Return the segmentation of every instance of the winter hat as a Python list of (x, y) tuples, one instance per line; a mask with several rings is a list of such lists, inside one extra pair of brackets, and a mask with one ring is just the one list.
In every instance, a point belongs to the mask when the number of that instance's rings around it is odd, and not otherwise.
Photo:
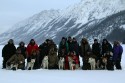
[(107, 41), (107, 39), (103, 39), (103, 41)]
[(31, 41), (36, 41), (33, 39), (31, 39)]
[(71, 39), (71, 36), (67, 37), (70, 39)]
[(46, 39), (46, 42), (51, 41), (48, 39)]
[(22, 41), (18, 44), (21, 45), (21, 44), (25, 45), (26, 44)]
[(14, 43), (13, 39), (11, 39), (7, 42), (10, 43)]
[(96, 39), (94, 39), (94, 41), (99, 41)]
[(62, 39), (67, 39), (64, 37), (62, 37)]

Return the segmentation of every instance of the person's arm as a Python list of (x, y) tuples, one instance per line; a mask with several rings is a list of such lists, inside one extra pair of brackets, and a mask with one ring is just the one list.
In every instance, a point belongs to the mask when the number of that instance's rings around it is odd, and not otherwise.
[(10, 63), (14, 61), (15, 57), (15, 55), (14, 55), (6, 62), (9, 63)]
[(21, 61), (20, 62), (21, 64), (25, 62), (25, 59), (23, 55), (19, 55), (21, 56)]
[(121, 61), (123, 50), (123, 48), (120, 44), (119, 49), (118, 59)]
[(6, 57), (5, 56), (6, 51), (5, 53), (5, 47), (7, 46), (4, 46), (2, 50), (2, 57)]
[(38, 45), (36, 43), (35, 48), (37, 52), (37, 56), (38, 55), (40, 54)]

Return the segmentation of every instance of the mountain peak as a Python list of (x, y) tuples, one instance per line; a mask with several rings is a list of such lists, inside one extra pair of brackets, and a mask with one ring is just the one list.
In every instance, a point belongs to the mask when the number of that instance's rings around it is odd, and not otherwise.
[[(27, 43), (29, 42), (29, 40), (33, 38), (39, 43), (43, 42), (45, 39), (50, 38), (56, 41), (57, 42), (59, 42), (59, 38), (60, 40), (62, 36), (68, 37), (66, 36), (73, 36), (80, 40), (83, 36), (87, 37), (87, 38), (91, 39), (94, 37), (99, 38), (103, 38), (105, 37), (113, 31), (113, 27), (118, 27), (125, 23), (124, 22), (123, 18), (120, 16), (124, 16), (124, 13), (121, 13), (121, 11), (125, 10), (125, 1), (123, 0), (81, 0), (81, 2), (69, 7), (66, 9), (62, 11), (63, 10), (46, 10), (39, 12), (41, 13), (36, 14), (29, 18), (21, 22), (14, 25), (13, 29), (8, 31), (7, 32), (0, 35), (1, 36), (0, 41), (2, 44), (7, 42), (8, 41), (7, 39), (11, 38), (15, 39), (15, 42), (18, 43), (21, 41), (23, 41)], [(121, 18), (123, 20), (121, 21), (117, 18)], [(117, 21), (117, 20), (121, 22), (115, 22)], [(109, 20), (106, 19), (109, 18), (111, 19), (107, 19)], [(114, 23), (111, 22), (113, 21)], [(105, 27), (104, 29), (102, 28)], [(119, 32), (121, 31), (120, 29)], [(18, 36), (16, 35), (19, 34)], [(115, 15), (116, 13), (116, 17)], [(113, 17), (111, 18), (109, 17)], [(97, 31), (96, 29), (97, 27)], [(124, 23), (121, 23), (122, 22)], [(107, 26), (104, 26), (105, 25)]]

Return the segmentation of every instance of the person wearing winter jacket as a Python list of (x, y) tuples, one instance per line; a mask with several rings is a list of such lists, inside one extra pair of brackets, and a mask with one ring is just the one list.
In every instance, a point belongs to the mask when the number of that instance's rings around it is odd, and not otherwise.
[(30, 56), (31, 56), (32, 51), (34, 50), (38, 51), (36, 52), (39, 53), (39, 48), (34, 39), (31, 39), (30, 42), (27, 47), (26, 52), (27, 50), (27, 55)]
[(101, 47), (100, 42), (99, 44), (97, 39), (94, 39), (94, 43), (92, 45), (92, 51), (93, 55), (95, 55), (96, 59), (96, 63), (99, 59), (100, 61), (101, 55)]
[(73, 51), (75, 52), (78, 57), (79, 57), (80, 53), (79, 54), (80, 50), (80, 47), (76, 39), (77, 38), (73, 38)]
[(6, 63), (12, 56), (13, 55), (16, 53), (16, 48), (14, 44), (14, 42), (11, 38), (8, 42), (9, 43), (5, 45), (2, 50), (3, 64), (3, 69), (6, 68)]
[(17, 69), (13, 66), (16, 65), (17, 65), (17, 68), (20, 69), (24, 70), (25, 68), (25, 64), (24, 66), (25, 59), (23, 55), (21, 53), (21, 49), (19, 48), (17, 48), (16, 54), (15, 54), (8, 60), (6, 64), (9, 66), (11, 66), (13, 70), (15, 70)]
[(68, 43), (68, 47), (69, 51), (74, 51), (74, 47), (73, 40), (69, 35), (67, 42)]
[(106, 40), (108, 39), (103, 39), (102, 46), (102, 55), (103, 55), (108, 52), (112, 52), (112, 45)]
[(25, 44), (22, 40), (19, 44), (18, 48), (22, 49), (21, 50), (21, 53), (24, 57), (26, 60), (26, 49)]
[(51, 38), (50, 43), (50, 49), (49, 50), (52, 48), (54, 48), (54, 51), (57, 52), (58, 51), (57, 46), (53, 40)]
[(37, 52), (36, 63), (37, 63), (37, 67), (34, 67), (34, 69), (36, 69), (40, 68), (41, 63), (40, 65), (39, 62), (39, 48), (34, 39), (31, 39), (29, 44), (28, 45), (26, 50), (27, 52), (27, 60), (28, 62), (28, 58), (32, 56), (32, 52), (35, 51)]
[(57, 53), (54, 49), (53, 47), (51, 48), (50, 49), (48, 57), (48, 68), (51, 69), (58, 69), (58, 58)]
[(60, 53), (62, 52), (62, 48), (65, 52), (65, 54), (68, 54), (69, 50), (68, 46), (69, 48), (67, 41), (65, 37), (62, 37), (62, 39), (59, 45), (59, 47), (58, 54), (61, 55)]
[(123, 50), (123, 48), (118, 41), (116, 41), (114, 42), (113, 51), (113, 58), (114, 64), (116, 67), (116, 69), (122, 69), (121, 65), (121, 61)]
[(91, 52), (91, 48), (86, 38), (84, 38), (81, 40), (80, 53), (81, 58), (82, 56), (83, 65), (82, 69), (84, 69), (86, 65), (86, 60), (89, 56), (89, 55)]
[(76, 39), (77, 38), (73, 38), (73, 51), (74, 51), (76, 56), (77, 56), (79, 62), (79, 66), (80, 66), (80, 62), (79, 58), (80, 54), (80, 47)]
[(40, 55), (39, 60), (39, 64), (42, 64), (42, 59), (43, 61), (44, 56), (48, 56), (49, 52), (49, 48), (48, 41), (50, 40), (46, 39), (46, 41), (39, 46)]
[[(26, 49), (25, 44), (22, 40), (19, 44), (20, 45), (16, 48), (20, 48), (21, 49), (21, 53), (24, 57), (26, 60)], [(24, 61), (24, 65), (25, 67), (25, 63)]]
[(81, 57), (87, 56), (89, 52), (90, 53), (91, 52), (91, 48), (86, 38), (83, 38), (81, 42), (80, 51)]

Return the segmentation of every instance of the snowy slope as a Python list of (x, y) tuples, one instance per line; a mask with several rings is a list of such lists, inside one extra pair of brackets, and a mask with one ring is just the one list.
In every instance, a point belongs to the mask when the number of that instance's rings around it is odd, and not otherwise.
[(108, 16), (123, 10), (125, 10), (125, 5), (124, 7), (125, 3), (125, 0), (81, 0), (81, 2), (77, 4), (76, 4), (72, 7), (67, 8), (64, 13), (65, 17), (67, 16), (71, 16), (71, 17), (79, 19), (75, 22), (81, 23), (81, 22), (85, 24), (86, 23), (89, 21), (96, 19), (99, 19), (104, 18)]
[[(125, 50), (122, 58), (122, 64), (123, 70), (116, 70), (112, 71), (104, 70), (77, 70), (73, 71), (69, 70), (45, 70), (41, 69), (37, 70), (30, 70), (32, 71), (24, 70), (25, 71), (19, 70), (15, 71), (7, 70), (3, 70), (1, 69), (2, 67), (2, 58), (0, 57), (0, 82), (3, 83), (68, 83), (66, 82), (75, 83), (124, 83), (125, 79), (124, 80), (125, 74)], [(1, 57), (1, 51), (3, 47), (4, 46), (0, 46), (0, 55)], [(124, 51), (125, 49), (125, 45), (121, 45), (124, 47)]]
[[(125, 0), (85, 0), (81, 0), (81, 2), (77, 3), (74, 5), (67, 8), (63, 10), (46, 10), (39, 13), (15, 25), (8, 31), (7, 32), (0, 35), (1, 36), (0, 40), (0, 44), (4, 44), (9, 40), (7, 39), (12, 38), (14, 39), (16, 44), (17, 44), (21, 41), (25, 41), (27, 44), (31, 38), (34, 38), (39, 44), (45, 40), (45, 39), (49, 38), (53, 39), (56, 43), (58, 43), (62, 36), (73, 36), (77, 38), (80, 42), (80, 40), (83, 36), (89, 38), (87, 39), (91, 40), (95, 37), (101, 39), (102, 39), (108, 36), (114, 30), (114, 26), (116, 26), (116, 23), (114, 22), (117, 22), (117, 27), (121, 26), (125, 24), (125, 19), (121, 17), (124, 17), (125, 13), (119, 14), (116, 13), (119, 13), (125, 10)], [(120, 17), (121, 15), (119, 22), (116, 21), (119, 15)], [(110, 18), (115, 14), (117, 14), (114, 18), (115, 19)], [(108, 24), (109, 21), (111, 21), (114, 20), (113, 23)], [(108, 25), (106, 26), (101, 26), (100, 28), (100, 25)], [(109, 18), (106, 23), (106, 19), (108, 18)], [(97, 33), (97, 34), (94, 33), (98, 32)], [(92, 33), (90, 32), (93, 31)], [(106, 28), (103, 28), (104, 27)], [(125, 34), (125, 31), (124, 32)]]

